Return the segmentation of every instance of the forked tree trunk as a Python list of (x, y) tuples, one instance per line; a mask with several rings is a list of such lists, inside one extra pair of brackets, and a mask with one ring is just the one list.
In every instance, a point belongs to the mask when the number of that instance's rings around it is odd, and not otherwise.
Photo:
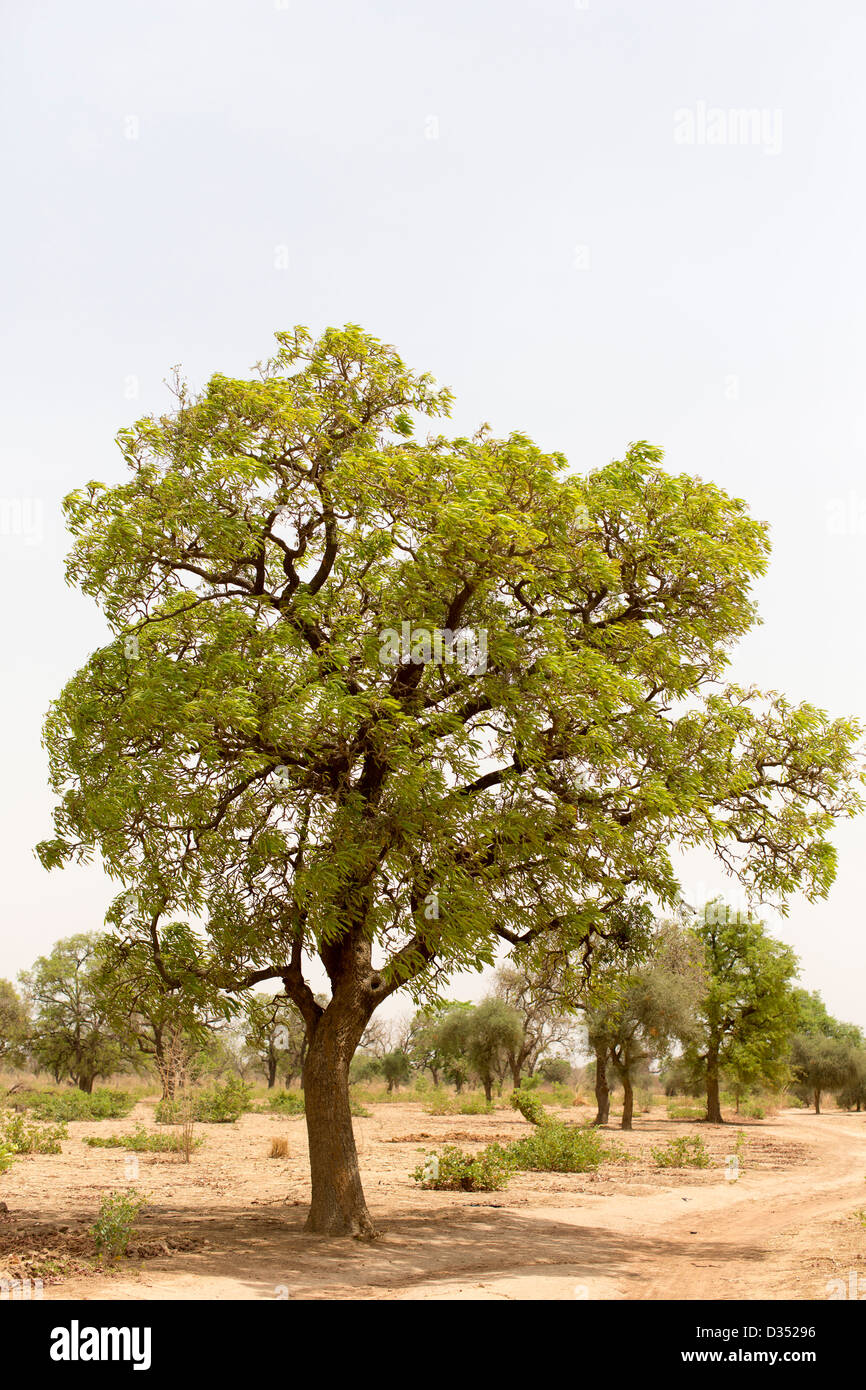
[(361, 1182), (350, 1108), (349, 1083), (349, 1066), (366, 1023), (335, 1011), (333, 1002), (318, 1021), (309, 1041), (303, 1072), (306, 1124), (308, 1133), (312, 1194), (305, 1230), (316, 1234), (349, 1235), (370, 1239), (377, 1234), (367, 1208)]
[(610, 1093), (607, 1078), (607, 1048), (601, 1045), (596, 1046), (595, 1089), (597, 1104), (597, 1114), (593, 1123), (597, 1126), (608, 1123), (610, 1108)]
[(721, 1110), (718, 1062), (718, 1054), (712, 1051), (707, 1058), (707, 1119), (709, 1123), (718, 1124), (724, 1123)]

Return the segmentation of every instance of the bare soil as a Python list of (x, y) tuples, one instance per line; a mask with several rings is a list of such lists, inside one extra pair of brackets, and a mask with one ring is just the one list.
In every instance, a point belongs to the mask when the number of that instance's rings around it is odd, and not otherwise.
[[(355, 1122), (367, 1199), (383, 1235), (374, 1243), (309, 1236), (302, 1231), (309, 1191), (304, 1118), (247, 1113), (234, 1125), (197, 1125), (204, 1142), (187, 1166), (174, 1155), (138, 1154), (139, 1174), (131, 1178), (126, 1151), (86, 1147), (84, 1135), (132, 1132), (138, 1122), (153, 1126), (152, 1103), (142, 1102), (127, 1119), (71, 1123), (62, 1155), (20, 1157), (0, 1182), (0, 1278), (43, 1277), (45, 1299), (445, 1299), (825, 1299), (844, 1285), (866, 1295), (866, 1231), (855, 1213), (866, 1204), (866, 1114), (783, 1112), (772, 1119), (713, 1126), (666, 1119), (662, 1107), (637, 1118), (633, 1133), (607, 1132), (632, 1161), (607, 1163), (595, 1174), (520, 1173), (500, 1192), (472, 1194), (421, 1190), (409, 1175), (427, 1153), (449, 1141), (471, 1149), (496, 1140), (507, 1142), (527, 1132), (526, 1122), (509, 1109), (483, 1116), (430, 1116), (419, 1103), (385, 1103)], [(134, 1186), (148, 1198), (127, 1258), (106, 1269), (95, 1261), (89, 1229), (104, 1194)], [(708, 1169), (659, 1169), (650, 1151), (681, 1135), (701, 1135), (713, 1160)], [(724, 1172), (739, 1129), (745, 1133), (742, 1170), (734, 1182)], [(288, 1159), (268, 1158), (272, 1137), (288, 1139)], [(557, 1113), (566, 1120), (586, 1120), (592, 1112), (574, 1109)]]

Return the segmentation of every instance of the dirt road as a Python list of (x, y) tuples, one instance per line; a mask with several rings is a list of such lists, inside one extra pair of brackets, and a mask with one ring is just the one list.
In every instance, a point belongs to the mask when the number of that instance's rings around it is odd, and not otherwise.
[[(866, 1203), (866, 1114), (785, 1112), (772, 1120), (743, 1124), (743, 1169), (735, 1182), (726, 1177), (726, 1159), (733, 1150), (737, 1126), (709, 1127), (668, 1120), (662, 1113), (641, 1117), (633, 1134), (609, 1138), (623, 1144), (632, 1161), (607, 1165), (597, 1174), (518, 1174), (504, 1192), (480, 1194), (423, 1192), (408, 1177), (422, 1154), (448, 1141), (473, 1146), (525, 1132), (525, 1123), (511, 1111), (472, 1117), (430, 1116), (416, 1103), (377, 1106), (371, 1118), (357, 1121), (367, 1198), (384, 1234), (374, 1245), (305, 1236), (302, 1227), (307, 1192), (304, 1120), (250, 1114), (234, 1126), (201, 1126), (206, 1143), (189, 1165), (145, 1157), (136, 1186), (150, 1198), (140, 1230), (158, 1254), (105, 1273), (66, 1269), (64, 1280), (44, 1287), (49, 1299), (496, 1299), (616, 1300), (781, 1298), (826, 1299), (837, 1280), (866, 1294), (866, 1232), (853, 1213)], [(84, 1147), (84, 1133), (117, 1132), (153, 1115), (141, 1105), (128, 1121), (73, 1125), (62, 1156), (19, 1160), (2, 1181), (9, 1212), (0, 1223), (0, 1262), (13, 1245), (58, 1249), (86, 1233), (102, 1193), (129, 1185), (123, 1152)], [(707, 1170), (657, 1169), (650, 1150), (681, 1134), (701, 1134), (713, 1162)], [(286, 1162), (267, 1159), (273, 1135), (287, 1135), (291, 1154)]]

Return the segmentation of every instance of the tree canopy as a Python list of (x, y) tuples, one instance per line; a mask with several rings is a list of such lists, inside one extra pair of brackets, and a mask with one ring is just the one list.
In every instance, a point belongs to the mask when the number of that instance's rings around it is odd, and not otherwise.
[[(123, 941), (146, 944), (163, 982), (193, 997), (238, 996), (261, 980), (279, 980), (304, 1017), (310, 1040), (305, 1067), (313, 1188), (310, 1229), (372, 1232), (354, 1157), (346, 1082), (350, 1057), (375, 1008), (398, 988), (434, 997), (449, 972), (490, 966), (503, 942), (527, 962), (585, 954), (630, 899), (676, 900), (672, 848), (705, 844), (758, 896), (823, 895), (834, 877), (833, 820), (856, 812), (854, 722), (724, 681), (731, 648), (757, 618), (750, 586), (768, 564), (767, 528), (710, 481), (665, 473), (659, 448), (638, 442), (619, 460), (580, 478), (524, 435), (414, 438), (418, 420), (448, 414), (451, 395), (352, 324), (314, 339), (304, 328), (277, 335), (277, 352), (249, 381), (216, 374), (197, 396), (178, 380), (174, 409), (120, 431), (127, 482), (87, 484), (64, 504), (74, 541), (67, 576), (101, 604), (113, 634), (71, 680), (50, 713), (45, 732), (57, 805), (54, 837), (39, 846), (46, 867), (98, 854), (121, 888), (108, 917)], [(318, 955), (331, 982), (326, 1008), (310, 987), (308, 961)]]

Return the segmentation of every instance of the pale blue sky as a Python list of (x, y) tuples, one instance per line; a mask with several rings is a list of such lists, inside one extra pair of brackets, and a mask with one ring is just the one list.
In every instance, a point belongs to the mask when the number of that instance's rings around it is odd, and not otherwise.
[[(773, 527), (775, 559), (760, 592), (764, 623), (741, 648), (736, 675), (866, 717), (862, 612), (866, 526), (862, 134), (866, 124), (866, 14), (855, 0), (700, 3), (689, 0), (429, 4), (179, 0), (133, 5), (6, 2), (2, 22), (3, 266), (0, 582), (7, 674), (2, 689), (4, 790), (0, 839), (5, 906), (0, 975), (12, 976), (58, 936), (98, 926), (110, 891), (97, 870), (45, 875), (30, 849), (50, 828), (39, 728), (47, 703), (101, 637), (98, 611), (63, 585), (59, 497), (90, 477), (118, 478), (113, 433), (128, 420), (167, 403), (161, 380), (177, 361), (197, 383), (217, 369), (239, 374), (269, 352), (274, 329), (357, 321), (456, 390), (455, 428), (523, 429), (583, 469), (603, 464), (638, 437), (664, 445), (671, 470), (697, 472), (745, 498)], [(822, 989), (832, 1011), (864, 1024), (864, 822), (839, 831), (840, 875), (827, 904), (797, 904), (778, 930), (803, 956), (805, 984)]]

